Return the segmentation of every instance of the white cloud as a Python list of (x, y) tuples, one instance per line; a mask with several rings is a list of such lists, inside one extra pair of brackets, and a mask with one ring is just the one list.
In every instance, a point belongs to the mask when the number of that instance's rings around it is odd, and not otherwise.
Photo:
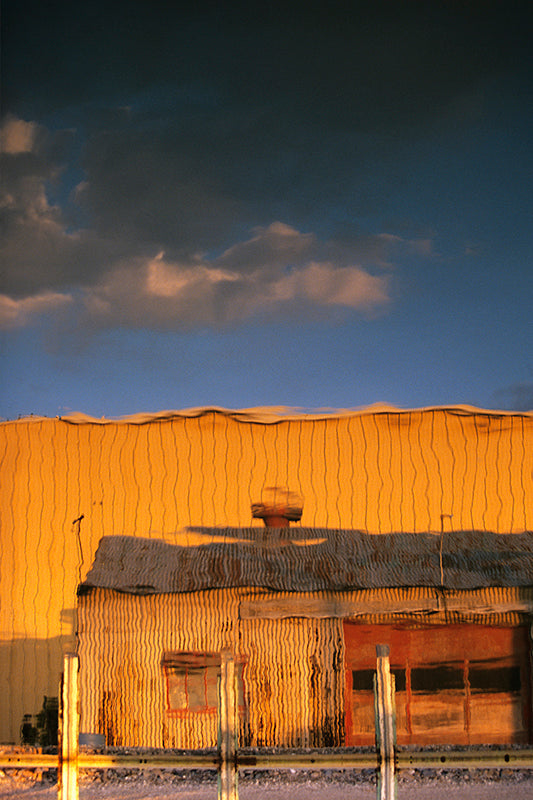
[(164, 253), (160, 253), (156, 258), (149, 262), (147, 267), (146, 288), (148, 294), (161, 297), (176, 297), (185, 293), (190, 288), (196, 285), (208, 284), (215, 284), (225, 281), (238, 281), (238, 275), (216, 268), (211, 268), (200, 263), (194, 266), (185, 267), (164, 262)]
[(137, 259), (112, 269), (95, 287), (86, 288), (85, 304), (88, 315), (96, 325), (150, 326), (181, 329), (202, 325), (235, 325), (259, 314), (262, 318), (290, 314), (297, 308), (305, 313), (305, 309), (341, 307), (365, 313), (384, 307), (390, 302), (389, 274), (374, 275), (357, 265), (339, 266), (332, 262), (308, 258), (313, 253), (324, 249), (312, 234), (302, 234), (289, 226), (277, 222), (266, 228), (257, 229), (251, 238), (228, 249), (219, 256), (211, 259), (198, 257), (190, 263), (181, 263), (167, 259), (162, 251), (153, 259)]
[(32, 152), (35, 145), (38, 129), (36, 123), (26, 121), (13, 117), (8, 117), (4, 122), (0, 128), (0, 148), (2, 152), (11, 155), (15, 155)]
[(0, 328), (5, 329), (9, 328), (22, 327), (28, 324), (31, 320), (40, 315), (54, 313), (71, 303), (73, 299), (71, 295), (51, 292), (45, 292), (40, 294), (20, 299), (14, 299), (5, 295), (0, 295)]
[(311, 263), (303, 269), (294, 273), (295, 295), (301, 294), (317, 304), (330, 306), (337, 305), (362, 310), (374, 308), (389, 302), (389, 279), (385, 276), (374, 276), (359, 267), (336, 267), (330, 263)]
[(267, 227), (258, 227), (254, 229), (252, 237), (229, 248), (216, 261), (222, 266), (226, 266), (230, 269), (250, 273), (258, 269), (276, 269), (295, 263), (300, 263), (303, 259), (310, 257), (317, 248), (319, 244), (313, 234), (300, 232), (290, 226), (276, 220)]

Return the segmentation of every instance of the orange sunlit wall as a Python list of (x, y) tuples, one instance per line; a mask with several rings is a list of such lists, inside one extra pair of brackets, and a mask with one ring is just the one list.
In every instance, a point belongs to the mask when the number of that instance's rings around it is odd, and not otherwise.
[(62, 652), (74, 645), (76, 587), (90, 567), (101, 536), (119, 534), (155, 537), (183, 545), (194, 540), (188, 526), (246, 526), (263, 522), (251, 519), (251, 506), (268, 486), (286, 486), (304, 497), (301, 525), (359, 529), (375, 534), (399, 531), (488, 530), (504, 533), (531, 530), (533, 522), (533, 414), (511, 414), (458, 408), (403, 411), (383, 409), (323, 416), (280, 416), (261, 409), (249, 412), (197, 411), (115, 420), (29, 418), (0, 424), (1, 596), (0, 615), (0, 707), (8, 711), (0, 716), (0, 742), (18, 741), (22, 713), (39, 711), (44, 695), (56, 695)]

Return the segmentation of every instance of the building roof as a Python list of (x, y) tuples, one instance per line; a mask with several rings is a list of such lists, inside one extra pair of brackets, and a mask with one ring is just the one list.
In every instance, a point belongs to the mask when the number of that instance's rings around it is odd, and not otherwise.
[(175, 593), (238, 587), (250, 587), (281, 591), (336, 591), (423, 586), (462, 590), (493, 586), (510, 587), (533, 586), (533, 532), (518, 534), (502, 534), (474, 531), (462, 531), (440, 534), (400, 533), (373, 535), (354, 530), (310, 528), (193, 528), (189, 529), (191, 544), (172, 544), (162, 540), (127, 536), (109, 536), (101, 539), (93, 565), (78, 592), (82, 594), (95, 587), (137, 594)]
[[(216, 406), (196, 407), (178, 410), (164, 410), (152, 413), (139, 413), (118, 418), (98, 418), (79, 412), (73, 412), (55, 418), (69, 424), (97, 424), (101, 425), (118, 424), (141, 425), (153, 422), (159, 422), (182, 418), (196, 418), (214, 414), (230, 417), (240, 422), (268, 424), (274, 424), (289, 420), (324, 420), (383, 414), (398, 414), (406, 416), (414, 412), (447, 412), (451, 414), (462, 416), (482, 415), (486, 417), (533, 417), (533, 410), (526, 411), (487, 409), (461, 404), (407, 408), (401, 408), (384, 403), (378, 403), (367, 406), (352, 408), (335, 408), (308, 410), (284, 406), (264, 406), (252, 408), (230, 409)], [(48, 418), (32, 414), (12, 421), (0, 420), (0, 424), (26, 423), (31, 422), (40, 423)]]

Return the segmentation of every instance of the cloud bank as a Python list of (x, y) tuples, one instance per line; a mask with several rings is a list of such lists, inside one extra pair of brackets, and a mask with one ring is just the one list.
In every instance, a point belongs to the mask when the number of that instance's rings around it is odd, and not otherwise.
[[(118, 323), (123, 326), (161, 327), (179, 329), (201, 326), (224, 326), (238, 324), (250, 319), (293, 314), (296, 308), (307, 314), (314, 308), (341, 307), (365, 313), (374, 312), (390, 303), (389, 275), (373, 275), (358, 266), (339, 266), (327, 261), (318, 262), (304, 257), (304, 252), (316, 250), (308, 236), (278, 222), (257, 232), (252, 238), (211, 260), (199, 257), (194, 263), (182, 263), (168, 260), (162, 251), (155, 257), (134, 265), (120, 266), (113, 270), (97, 285), (85, 291), (84, 302), (86, 311), (97, 326), (110, 327)], [(263, 259), (256, 253), (253, 259), (248, 260), (242, 257), (253, 242), (254, 249), (263, 250)], [(280, 235), (291, 239), (291, 247), (282, 242), (278, 250), (273, 240), (279, 240)]]
[(2, 326), (28, 325), (41, 316), (67, 307), (93, 328), (121, 325), (176, 329), (237, 324), (252, 317), (384, 312), (394, 299), (394, 270), (398, 250), (426, 260), (433, 255), (433, 241), (426, 231), (405, 228), (405, 242), (384, 224), (365, 230), (360, 226), (413, 181), (406, 145), (481, 120), (485, 111), (483, 86), (508, 72), (529, 50), (529, 41), (518, 17), (475, 7), (452, 9), (448, 3), (431, 3), (422, 16), (415, 6), (359, 3), (319, 11), (284, 5), (282, 15), (270, 4), (260, 9), (237, 3), (207, 13), (202, 3), (188, 7), (138, 2), (44, 5), (36, 0), (20, 0), (6, 5), (4, 106), (9, 112), (2, 124), (2, 297)]
[[(303, 232), (280, 220), (256, 227), (223, 249), (192, 252), (190, 243), (203, 244), (202, 228), (209, 228), (208, 215), (201, 220), (201, 229), (191, 231), (178, 215), (173, 235), (159, 237), (157, 250), (153, 237), (120, 224), (124, 204), (95, 187), (100, 173), (92, 171), (72, 190), (67, 204), (51, 201), (55, 186), (61, 185), (65, 135), (53, 134), (35, 123), (10, 116), (1, 127), (3, 182), (0, 204), (2, 216), (0, 255), (5, 266), (1, 283), (0, 326), (4, 328), (27, 326), (43, 315), (50, 315), (69, 307), (91, 328), (134, 327), (182, 330), (196, 327), (237, 325), (248, 320), (323, 312), (341, 309), (367, 315), (385, 310), (390, 302), (393, 252), (406, 243), (390, 233), (355, 236), (350, 241), (322, 240), (312, 232)], [(82, 211), (90, 193), (100, 198), (89, 225), (73, 227), (72, 219)], [(115, 219), (116, 226), (100, 225), (99, 218)], [(180, 202), (187, 202), (187, 189), (180, 188), (184, 195)], [(162, 176), (156, 169), (153, 181)]]

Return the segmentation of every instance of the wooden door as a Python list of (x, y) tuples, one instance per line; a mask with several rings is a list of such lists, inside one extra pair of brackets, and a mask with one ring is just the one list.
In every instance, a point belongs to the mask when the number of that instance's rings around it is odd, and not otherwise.
[(493, 627), (478, 625), (422, 626), (394, 625), (362, 625), (346, 622), (344, 628), (346, 651), (346, 745), (368, 745), (374, 743), (374, 707), (372, 683), (376, 660), (375, 644), (389, 644), (390, 660), (396, 683), (397, 739), (399, 744), (453, 744), (526, 743), (531, 740), (531, 680), (528, 633), (526, 627)]

